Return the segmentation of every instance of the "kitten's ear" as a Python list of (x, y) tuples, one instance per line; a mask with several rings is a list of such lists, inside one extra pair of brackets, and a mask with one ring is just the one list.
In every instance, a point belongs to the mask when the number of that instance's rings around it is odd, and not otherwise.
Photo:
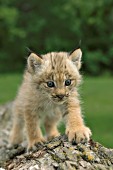
[(79, 48), (77, 49), (76, 49), (69, 54), (69, 59), (71, 59), (73, 63), (75, 63), (76, 66), (78, 70), (81, 68), (81, 62), (82, 52), (80, 48)]
[(28, 65), (28, 70), (30, 73), (34, 73), (37, 69), (39, 69), (41, 65), (43, 62), (43, 60), (41, 56), (34, 54), (36, 53), (31, 53), (29, 56), (27, 61)]

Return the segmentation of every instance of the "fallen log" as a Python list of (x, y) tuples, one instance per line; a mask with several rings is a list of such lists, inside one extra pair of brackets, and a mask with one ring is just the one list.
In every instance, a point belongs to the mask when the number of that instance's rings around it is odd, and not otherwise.
[(12, 122), (12, 113), (11, 109), (12, 107), (12, 103), (9, 103), (5, 105), (0, 107), (0, 132), (1, 130), (0, 137), (0, 170), (5, 169), (12, 170), (66, 170), (77, 170), (75, 169), (84, 170), (82, 169), (91, 170), (112, 170), (113, 168), (113, 149), (110, 149), (106, 148), (97, 142), (95, 142), (91, 140), (87, 143), (81, 143), (76, 145), (72, 145), (72, 144), (68, 142), (67, 138), (65, 135), (57, 137), (52, 140), (42, 144), (37, 145), (37, 150), (33, 153), (27, 153), (26, 151), (26, 147), (22, 145), (11, 147), (8, 146), (8, 137)]

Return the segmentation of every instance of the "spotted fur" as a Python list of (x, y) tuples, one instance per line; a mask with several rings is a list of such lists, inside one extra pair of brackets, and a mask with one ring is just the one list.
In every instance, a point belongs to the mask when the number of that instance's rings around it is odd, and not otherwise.
[[(45, 140), (40, 129), (40, 120), (44, 124), (47, 136), (47, 138), (51, 138), (59, 135), (59, 133), (57, 129), (57, 125), (60, 119), (64, 117), (66, 124), (66, 133), (70, 142), (74, 141), (77, 143), (85, 140), (89, 140), (91, 133), (90, 129), (85, 126), (81, 114), (81, 110), (78, 92), (77, 93), (77, 88), (81, 81), (81, 76), (79, 70), (81, 66), (81, 59), (82, 53), (80, 49), (77, 49), (70, 54), (66, 52), (53, 52), (40, 56), (36, 55), (35, 53), (31, 53), (28, 58), (27, 64), (27, 68), (25, 72), (23, 81), (17, 96), (15, 100), (13, 109), (14, 115), (14, 120), (12, 129), (10, 139), (11, 144), (17, 144), (22, 142), (23, 136), (27, 136), (28, 140), (28, 150), (33, 149), (35, 145), (39, 142), (43, 142)], [(48, 82), (53, 85), (55, 87), (48, 87)], [(23, 130), (24, 125), (25, 123), (26, 133)], [(66, 85), (66, 80), (68, 80), (69, 85)]]

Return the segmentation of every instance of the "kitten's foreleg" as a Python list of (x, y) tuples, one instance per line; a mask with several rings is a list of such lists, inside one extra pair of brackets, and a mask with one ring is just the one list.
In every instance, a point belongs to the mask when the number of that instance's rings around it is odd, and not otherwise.
[(44, 140), (39, 124), (39, 122), (37, 114), (38, 113), (27, 111), (24, 116), (25, 118), (25, 122), (27, 135), (28, 141), (28, 151), (33, 150), (37, 149), (36, 148), (35, 145), (38, 143), (40, 143), (44, 141)]
[(12, 145), (16, 144), (20, 144), (23, 140), (23, 129), (24, 123), (22, 115), (19, 114), (18, 111), (17, 111), (14, 116), (13, 123), (13, 125), (10, 136), (10, 144)]
[(91, 132), (89, 128), (85, 126), (81, 115), (81, 110), (79, 102), (74, 99), (71, 99), (69, 103), (68, 104), (68, 114), (65, 116), (67, 117), (66, 120), (66, 133), (68, 136), (68, 140), (71, 142), (75, 142), (77, 143), (87, 141), (85, 140), (89, 141), (91, 134)]
[(61, 113), (57, 108), (54, 112), (55, 115), (47, 116), (46, 115), (45, 122), (44, 123), (47, 136), (48, 140), (53, 138), (59, 136), (60, 134), (58, 131), (57, 127), (58, 123), (61, 118)]

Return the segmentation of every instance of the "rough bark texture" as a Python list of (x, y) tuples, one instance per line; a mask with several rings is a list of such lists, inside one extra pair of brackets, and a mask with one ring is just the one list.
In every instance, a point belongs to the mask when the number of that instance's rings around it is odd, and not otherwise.
[(26, 153), (26, 150), (24, 146), (15, 146), (12, 148), (8, 146), (8, 138), (10, 129), (12, 122), (12, 112), (11, 114), (12, 103), (10, 103), (0, 107), (0, 170), (3, 168), (3, 169), (14, 170), (63, 170), (73, 170), (77, 169), (81, 170), (85, 169), (90, 170), (96, 170), (94, 169), (101, 170), (112, 170), (113, 168), (113, 149), (108, 149), (103, 146), (97, 142), (95, 142), (91, 139), (89, 143), (74, 145), (70, 144), (67, 140), (67, 136), (61, 136), (41, 145), (37, 146), (37, 151), (33, 153)]

